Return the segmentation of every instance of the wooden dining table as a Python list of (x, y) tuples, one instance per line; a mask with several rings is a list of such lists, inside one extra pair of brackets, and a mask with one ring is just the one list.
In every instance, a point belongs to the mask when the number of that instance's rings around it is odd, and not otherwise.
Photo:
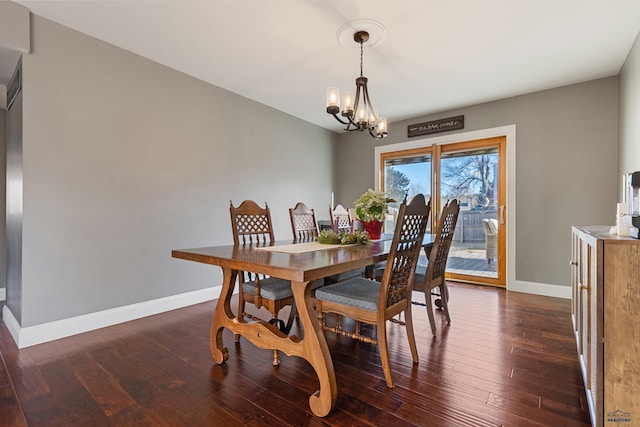
[[(213, 316), (210, 337), (210, 347), (213, 358), (218, 364), (224, 363), (230, 355), (223, 342), (223, 328), (242, 336), (259, 348), (280, 350), (290, 356), (298, 356), (308, 361), (315, 371), (319, 380), (319, 389), (309, 397), (310, 410), (317, 416), (323, 417), (329, 414), (336, 402), (337, 394), (336, 378), (330, 353), (322, 330), (318, 323), (316, 314), (312, 304), (310, 283), (318, 279), (363, 267), (367, 267), (386, 260), (391, 248), (392, 239), (387, 236), (365, 245), (322, 245), (298, 247), (290, 241), (276, 242), (272, 245), (232, 245), (173, 250), (172, 257), (213, 265), (221, 267), (223, 274), (222, 290)], [(275, 326), (265, 321), (247, 321), (238, 319), (231, 309), (231, 301), (239, 271), (251, 271), (291, 281), (291, 286), (298, 315), (303, 327), (303, 338), (296, 335), (286, 335)], [(433, 235), (425, 235), (425, 243), (427, 247), (433, 240)]]

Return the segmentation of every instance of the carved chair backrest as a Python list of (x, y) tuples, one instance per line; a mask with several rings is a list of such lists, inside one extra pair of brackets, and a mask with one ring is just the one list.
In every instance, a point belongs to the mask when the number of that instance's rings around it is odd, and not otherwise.
[(391, 248), (385, 269), (381, 280), (382, 286), (378, 307), (390, 307), (405, 300), (410, 300), (413, 284), (413, 280), (429, 217), (431, 200), (426, 203), (424, 195), (418, 193), (408, 205), (405, 199), (402, 203), (399, 210)]
[(268, 206), (265, 202), (265, 208), (261, 208), (253, 200), (244, 200), (238, 207), (234, 207), (231, 201), (230, 208), (231, 220), (234, 244), (247, 244), (264, 243), (268, 244), (274, 241), (270, 211)]
[(308, 207), (304, 203), (300, 202), (295, 205), (295, 208), (289, 208), (290, 217), (293, 235), (295, 241), (314, 241), (318, 236), (318, 229), (316, 220), (314, 210)]
[(332, 226), (333, 230), (337, 233), (344, 231), (350, 233), (354, 230), (352, 230), (353, 223), (349, 211), (342, 206), (343, 205), (338, 204), (334, 209), (329, 209)]
[[(230, 202), (230, 212), (233, 236), (235, 245), (250, 245), (259, 244), (268, 245), (275, 241), (272, 226), (270, 211), (268, 206), (265, 202), (265, 208), (261, 208), (257, 203), (251, 200), (244, 200), (238, 207), (234, 207), (233, 202)], [(239, 272), (239, 278), (241, 281), (254, 280), (257, 282), (264, 276), (249, 272)]]
[(437, 228), (436, 235), (430, 254), (428, 254), (428, 265), (425, 279), (427, 284), (432, 288), (439, 285), (444, 280), (446, 269), (446, 265), (456, 225), (459, 212), (459, 203), (456, 198), (446, 204), (443, 208)]

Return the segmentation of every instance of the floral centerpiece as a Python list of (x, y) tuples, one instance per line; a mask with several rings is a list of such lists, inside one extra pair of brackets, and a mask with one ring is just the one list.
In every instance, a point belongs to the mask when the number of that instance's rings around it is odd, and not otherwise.
[(369, 235), (372, 240), (380, 239), (384, 219), (387, 212), (389, 203), (395, 202), (397, 200), (387, 197), (384, 192), (368, 189), (368, 191), (361, 195), (359, 199), (354, 202), (356, 209), (356, 215)]

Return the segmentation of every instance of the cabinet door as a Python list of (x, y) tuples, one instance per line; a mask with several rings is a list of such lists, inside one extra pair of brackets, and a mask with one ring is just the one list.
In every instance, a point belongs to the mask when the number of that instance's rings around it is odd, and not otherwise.
[(604, 304), (600, 306), (604, 313), (605, 331), (604, 335), (603, 364), (604, 371), (603, 382), (603, 411), (605, 426), (640, 425), (640, 342), (640, 244), (636, 241), (606, 241), (604, 253)]
[(579, 231), (574, 229), (572, 239), (572, 284), (573, 298), (572, 305), (574, 326), (578, 353), (585, 389), (588, 396), (591, 382), (591, 376), (589, 375), (590, 365), (589, 351), (591, 330), (590, 325), (590, 302), (591, 248), (584, 234)]

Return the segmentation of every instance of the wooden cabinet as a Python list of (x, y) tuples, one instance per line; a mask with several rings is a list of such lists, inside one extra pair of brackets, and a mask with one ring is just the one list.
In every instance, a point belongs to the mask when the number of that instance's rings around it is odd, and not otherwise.
[(572, 315), (579, 357), (593, 426), (640, 425), (640, 240), (608, 234), (610, 227), (600, 226), (572, 227)]

